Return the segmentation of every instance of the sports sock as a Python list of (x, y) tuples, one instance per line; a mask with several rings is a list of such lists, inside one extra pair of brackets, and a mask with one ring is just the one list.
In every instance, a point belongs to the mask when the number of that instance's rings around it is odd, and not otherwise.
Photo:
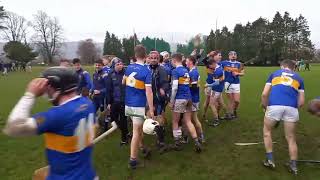
[(266, 152), (266, 157), (267, 159), (272, 161), (273, 159), (273, 153), (271, 152), (267, 153)]
[(204, 133), (201, 133), (200, 136), (201, 139), (204, 139)]
[(175, 129), (177, 130), (173, 130), (173, 136), (175, 140), (180, 140), (182, 135), (182, 133), (181, 129)]
[(291, 167), (295, 167), (296, 169), (296, 160), (290, 160), (290, 163)]

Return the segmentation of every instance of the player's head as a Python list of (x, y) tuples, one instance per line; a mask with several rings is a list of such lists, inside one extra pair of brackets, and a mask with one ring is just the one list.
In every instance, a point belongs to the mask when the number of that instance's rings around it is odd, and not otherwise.
[(74, 58), (72, 62), (74, 67), (77, 71), (81, 69), (81, 62), (79, 58)]
[(134, 49), (135, 56), (137, 60), (140, 59), (140, 60), (144, 60), (146, 57), (146, 48), (142, 45), (137, 45)]
[(167, 51), (164, 51), (160, 53), (163, 57), (164, 62), (168, 62), (169, 61), (170, 55)]
[(178, 53), (174, 54), (172, 56), (172, 65), (174, 66), (181, 65), (183, 60), (183, 58), (182, 54)]
[(150, 64), (150, 56), (147, 54), (145, 58), (145, 62), (146, 64)]
[(233, 61), (237, 59), (237, 53), (235, 51), (231, 51), (228, 53), (229, 59), (229, 60), (233, 60)]
[(222, 60), (222, 55), (220, 51), (216, 50), (215, 51), (211, 51), (209, 54), (209, 56), (213, 59), (218, 63)]
[(97, 59), (95, 62), (95, 70), (97, 71), (101, 71), (103, 67), (103, 60), (101, 59)]
[(123, 63), (122, 59), (118, 58), (113, 61), (114, 65), (114, 70), (117, 72), (122, 71), (124, 67), (124, 63)]
[(281, 69), (286, 69), (287, 68), (291, 70), (294, 70), (295, 66), (295, 63), (291, 60), (283, 60), (280, 64)]
[(106, 66), (111, 66), (111, 58), (109, 56), (105, 55), (102, 57), (103, 65)]
[(186, 58), (186, 66), (189, 68), (191, 68), (195, 66), (197, 62), (196, 58), (194, 56), (190, 56)]
[(70, 64), (68, 59), (63, 58), (61, 59), (60, 60), (60, 66), (65, 67), (70, 67)]
[(215, 69), (217, 66), (217, 62), (212, 58), (211, 57), (208, 61), (208, 68), (213, 69)]
[(160, 57), (158, 51), (151, 51), (149, 54), (149, 59), (150, 65), (158, 65), (159, 63)]
[(79, 82), (78, 76), (75, 70), (71, 68), (64, 67), (58, 66), (60, 67), (52, 67), (47, 69), (43, 72), (42, 73), (41, 77), (48, 79), (48, 85), (47, 89), (45, 93), (48, 97), (50, 102), (54, 105), (59, 105), (59, 101), (62, 96), (67, 95), (73, 93), (77, 90), (78, 80)]

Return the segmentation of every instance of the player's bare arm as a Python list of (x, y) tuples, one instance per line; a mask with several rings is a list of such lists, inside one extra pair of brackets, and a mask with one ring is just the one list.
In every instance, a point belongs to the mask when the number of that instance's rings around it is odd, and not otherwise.
[(299, 91), (298, 104), (298, 108), (300, 108), (304, 106), (305, 102), (305, 95), (304, 91)]
[(266, 84), (263, 90), (261, 97), (261, 104), (264, 109), (266, 109), (266, 108), (268, 105), (268, 100), (269, 94), (271, 90), (271, 84)]

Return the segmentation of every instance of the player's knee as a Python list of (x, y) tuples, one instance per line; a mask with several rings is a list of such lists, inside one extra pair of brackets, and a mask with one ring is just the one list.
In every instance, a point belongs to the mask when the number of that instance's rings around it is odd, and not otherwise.
[(266, 130), (265, 129), (263, 133), (264, 137), (265, 138), (271, 138), (271, 131)]
[(292, 134), (289, 134), (285, 135), (286, 138), (289, 143), (295, 143), (296, 141), (295, 136)]
[(238, 105), (240, 104), (240, 99), (235, 99), (234, 102), (237, 106)]

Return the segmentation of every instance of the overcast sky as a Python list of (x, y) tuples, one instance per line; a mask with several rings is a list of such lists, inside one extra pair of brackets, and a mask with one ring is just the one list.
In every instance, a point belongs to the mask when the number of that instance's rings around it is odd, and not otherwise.
[(31, 20), (34, 14), (39, 10), (45, 11), (51, 16), (57, 16), (64, 29), (65, 36), (68, 41), (74, 41), (91, 38), (98, 42), (103, 42), (106, 29), (120, 37), (131, 35), (134, 28), (137, 33), (153, 36), (164, 36), (168, 39), (167, 35), (173, 32), (179, 32), (171, 35), (169, 41), (181, 41), (181, 38), (187, 38), (198, 33), (208, 34), (212, 28), (215, 28), (216, 19), (218, 19), (218, 29), (225, 25), (232, 29), (236, 23), (246, 24), (249, 20), (251, 22), (261, 16), (270, 20), (272, 19), (277, 10), (283, 14), (286, 10), (290, 13), (291, 17), (296, 17), (300, 14), (306, 17), (309, 23), (313, 43), (320, 47), (320, 29), (319, 8), (320, 2), (316, 0), (218, 0), (160, 0), (156, 1), (152, 0), (2, 0), (0, 3), (6, 10), (15, 12)]

